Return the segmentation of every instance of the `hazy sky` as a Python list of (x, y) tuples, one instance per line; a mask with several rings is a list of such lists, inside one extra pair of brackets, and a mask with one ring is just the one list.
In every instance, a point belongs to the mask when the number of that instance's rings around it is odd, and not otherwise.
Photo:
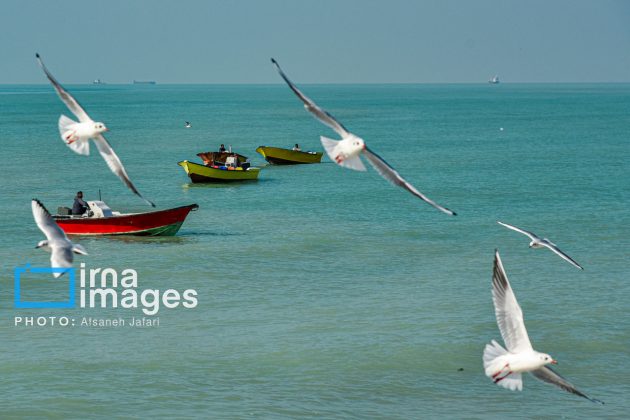
[(0, 83), (46, 83), (33, 55), (39, 52), (53, 73), (64, 83), (88, 83), (98, 77), (109, 83), (127, 83), (134, 79), (150, 79), (162, 83), (281, 83), (269, 61), (270, 56), (276, 57), (292, 78), (298, 83), (469, 82), (486, 81), (496, 73), (506, 82), (549, 82), (630, 81), (630, 1), (537, 0), (421, 1), (320, 0), (166, 1), (157, 0), (57, 1), (0, 0)]

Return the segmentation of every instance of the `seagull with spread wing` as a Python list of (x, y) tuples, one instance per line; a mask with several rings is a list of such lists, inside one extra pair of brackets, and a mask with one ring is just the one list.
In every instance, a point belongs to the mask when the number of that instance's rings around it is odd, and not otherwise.
[(62, 140), (69, 147), (75, 152), (82, 155), (89, 155), (90, 151), (89, 143), (89, 139), (92, 138), (97, 148), (112, 172), (116, 175), (126, 184), (129, 189), (153, 207), (156, 205), (141, 195), (131, 181), (125, 170), (121, 161), (103, 135), (109, 129), (101, 122), (94, 122), (74, 97), (69, 94), (57, 81), (47, 69), (41, 59), (40, 55), (36, 53), (36, 57), (40, 66), (51, 83), (60, 98), (68, 108), (80, 121), (76, 122), (64, 115), (60, 115), (58, 125)]
[[(38, 199), (32, 199), (32, 211), (34, 219), (38, 227), (45, 235), (47, 239), (39, 242), (36, 247), (51, 253), (51, 267), (56, 268), (68, 268), (72, 267), (74, 257), (73, 253), (85, 255), (88, 255), (84, 247), (79, 244), (73, 244), (67, 237), (64, 231), (59, 227), (43, 204)], [(64, 274), (63, 272), (54, 272), (53, 275), (56, 278)]]
[(565, 253), (559, 249), (556, 245), (546, 238), (542, 238), (542, 239), (533, 233), (509, 224), (497, 221), (497, 223), (507, 228), (528, 236), (531, 240), (529, 247), (532, 248), (547, 248), (577, 268), (583, 271), (583, 267)]
[(492, 293), (497, 323), (507, 349), (504, 348), (494, 340), (485, 346), (483, 354), (483, 363), (486, 375), (499, 385), (511, 390), (523, 390), (522, 373), (528, 372), (538, 379), (556, 386), (566, 391), (598, 403), (602, 403), (601, 401), (588, 397), (547, 365), (557, 363), (550, 355), (534, 350), (529, 339), (524, 323), (523, 314), (509, 282), (497, 249), (495, 253), (493, 276), (493, 289)]
[(302, 93), (290, 80), (282, 70), (276, 60), (272, 58), (272, 62), (283, 79), (303, 103), (305, 108), (324, 124), (330, 127), (342, 137), (341, 142), (321, 136), (321, 142), (330, 158), (340, 166), (359, 171), (367, 171), (360, 157), (361, 152), (381, 176), (393, 184), (405, 189), (415, 196), (426, 202), (444, 213), (455, 216), (456, 213), (438, 204), (423, 194), (407, 181), (392, 167), (388, 163), (366, 146), (364, 140), (350, 132), (330, 114)]

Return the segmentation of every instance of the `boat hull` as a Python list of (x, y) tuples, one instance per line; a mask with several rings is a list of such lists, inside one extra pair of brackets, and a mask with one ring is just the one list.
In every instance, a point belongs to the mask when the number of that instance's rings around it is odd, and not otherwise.
[(323, 152), (305, 152), (273, 147), (261, 146), (255, 150), (264, 157), (266, 161), (272, 164), (279, 165), (308, 164), (320, 163), (323, 155)]
[(147, 236), (174, 236), (182, 225), (189, 212), (198, 209), (197, 203), (185, 206), (153, 212), (132, 214), (127, 214), (96, 218), (82, 217), (52, 216), (66, 234), (73, 235), (86, 235), (90, 236), (103, 235), (124, 235)]
[(185, 171), (193, 183), (220, 183), (231, 182), (254, 181), (258, 179), (260, 168), (251, 167), (246, 170), (239, 169), (233, 170), (225, 170), (211, 167), (191, 162), (185, 160), (178, 163)]

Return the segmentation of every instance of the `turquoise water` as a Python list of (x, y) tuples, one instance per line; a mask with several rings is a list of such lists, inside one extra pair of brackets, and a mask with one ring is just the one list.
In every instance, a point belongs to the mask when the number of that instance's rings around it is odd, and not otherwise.
[[(450, 218), (383, 180), (371, 169), (364, 174), (339, 168), (327, 159), (320, 166), (264, 167), (258, 182), (239, 185), (191, 185), (177, 162), (225, 143), (262, 166), (264, 162), (253, 150), (260, 144), (289, 147), (298, 141), (304, 149), (321, 150), (318, 136), (335, 134), (310, 116), (285, 86), (68, 86), (95, 120), (103, 120), (112, 131), (107, 136), (139, 190), (164, 208), (197, 202), (201, 208), (188, 218), (176, 238), (79, 238), (91, 255), (76, 259), (92, 267), (134, 268), (138, 273), (138, 289), (196, 289), (198, 307), (159, 310), (159, 327), (14, 327), (15, 316), (60, 316), (104, 319), (142, 317), (140, 308), (14, 309), (13, 304), (13, 269), (26, 263), (46, 267), (49, 255), (32, 247), (43, 237), (31, 218), (30, 198), (37, 197), (52, 210), (70, 203), (80, 188), (89, 200), (102, 196), (117, 211), (149, 211), (110, 171), (95, 150), (89, 158), (71, 153), (59, 138), (55, 122), (66, 110), (49, 86), (0, 86), (0, 138), (3, 160), (0, 185), (2, 280), (0, 284), (0, 410), (4, 419), (27, 416), (70, 417), (258, 417), (493, 418), (514, 417), (619, 418), (628, 415), (630, 322), (628, 315), (630, 238), (630, 85), (307, 85), (302, 88), (431, 198), (460, 214)], [(499, 337), (490, 294), (493, 251), (497, 246), (523, 311), (533, 346), (559, 359), (558, 371), (589, 395), (607, 402), (601, 407), (525, 376), (523, 393), (509, 392), (485, 378), (480, 360), (484, 344)], [(500, 219), (549, 237), (586, 268), (582, 273), (548, 251), (527, 249), (527, 239), (494, 223)], [(35, 299), (62, 293), (68, 281), (34, 277), (22, 288)], [(183, 129), (184, 120), (192, 121), (192, 129)]]

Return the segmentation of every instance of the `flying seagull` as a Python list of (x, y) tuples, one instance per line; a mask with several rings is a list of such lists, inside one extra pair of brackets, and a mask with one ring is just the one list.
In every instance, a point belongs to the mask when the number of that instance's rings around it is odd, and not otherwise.
[(190, 122), (186, 121), (185, 122), (185, 128), (191, 128), (192, 126)]
[[(32, 199), (32, 210), (34, 219), (38, 227), (45, 235), (47, 239), (39, 242), (36, 247), (51, 253), (51, 267), (56, 268), (68, 268), (72, 267), (73, 257), (73, 253), (85, 255), (88, 255), (84, 247), (79, 244), (73, 244), (67, 237), (64, 231), (59, 227), (43, 204), (38, 199)], [(63, 272), (56, 272), (52, 274), (56, 278), (64, 274)]]
[(367, 171), (359, 155), (362, 153), (381, 176), (393, 184), (402, 188), (441, 211), (454, 217), (456, 213), (436, 203), (423, 194), (407, 181), (392, 167), (384, 160), (365, 145), (364, 140), (350, 132), (330, 114), (302, 93), (289, 79), (282, 70), (276, 60), (272, 58), (271, 60), (280, 75), (292, 90), (304, 104), (305, 108), (324, 124), (330, 127), (342, 137), (341, 142), (321, 136), (321, 142), (330, 158), (340, 166), (359, 171)]
[(494, 340), (487, 344), (483, 353), (483, 362), (485, 373), (494, 383), (511, 390), (523, 390), (522, 373), (528, 372), (538, 379), (556, 386), (566, 391), (598, 403), (604, 403), (589, 397), (577, 389), (569, 382), (549, 367), (546, 364), (558, 364), (551, 356), (534, 350), (531, 344), (524, 324), (523, 315), (507, 277), (498, 250), (495, 250), (495, 255), (493, 277), (493, 289), (492, 293), (497, 323), (506, 346), (507, 350)]
[(541, 239), (536, 235), (530, 232), (497, 220), (497, 223), (507, 228), (518, 232), (523, 234), (527, 236), (531, 239), (529, 246), (531, 248), (542, 248), (544, 247), (549, 249), (562, 258), (577, 268), (583, 270), (583, 267), (581, 266), (574, 260), (562, 251), (553, 243), (546, 238)]
[(82, 155), (89, 155), (89, 139), (92, 138), (101, 155), (104, 159), (112, 172), (120, 178), (127, 186), (133, 192), (153, 207), (155, 207), (155, 204), (143, 197), (132, 183), (123, 166), (121, 161), (105, 138), (102, 133), (109, 130), (102, 122), (94, 122), (80, 105), (57, 81), (47, 69), (43, 63), (39, 54), (35, 54), (40, 66), (56, 91), (58, 95), (68, 108), (79, 120), (79, 122), (74, 121), (64, 115), (60, 115), (58, 125), (62, 140), (75, 152)]

